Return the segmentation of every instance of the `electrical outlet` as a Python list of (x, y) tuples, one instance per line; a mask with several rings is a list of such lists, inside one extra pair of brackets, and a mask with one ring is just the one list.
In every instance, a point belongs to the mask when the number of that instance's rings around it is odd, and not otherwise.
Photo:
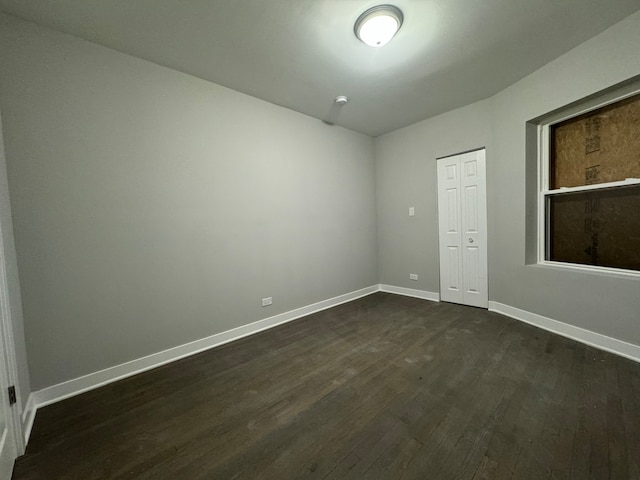
[(262, 305), (263, 307), (267, 306), (272, 305), (273, 302), (272, 297), (267, 297), (262, 299)]
[(415, 216), (415, 207), (409, 207), (409, 216)]
[(409, 274), (409, 276), (410, 280), (414, 280), (417, 281), (418, 279), (418, 275), (416, 274)]

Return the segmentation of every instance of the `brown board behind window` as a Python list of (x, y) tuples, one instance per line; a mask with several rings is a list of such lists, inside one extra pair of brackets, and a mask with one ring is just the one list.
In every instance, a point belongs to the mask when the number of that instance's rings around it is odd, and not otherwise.
[(624, 180), (628, 178), (640, 178), (640, 94), (557, 124), (550, 127), (550, 172), (549, 181), (551, 190), (563, 187), (573, 187)]
[(549, 197), (549, 228), (548, 259), (554, 261), (636, 270), (640, 270), (640, 186), (636, 186), (575, 193), (570, 193)]

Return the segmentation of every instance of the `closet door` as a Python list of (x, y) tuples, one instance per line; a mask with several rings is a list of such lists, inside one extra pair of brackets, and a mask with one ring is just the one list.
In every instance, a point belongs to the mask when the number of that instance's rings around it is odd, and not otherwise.
[(439, 229), (441, 300), (485, 308), (488, 306), (487, 265), (486, 181), (485, 149), (440, 159), (437, 162)]
[(460, 192), (461, 183), (460, 176), (460, 161), (459, 156), (442, 158), (437, 161), (438, 183), (439, 244), (440, 260), (440, 294), (441, 300), (458, 303), (463, 303), (463, 265), (461, 221)]

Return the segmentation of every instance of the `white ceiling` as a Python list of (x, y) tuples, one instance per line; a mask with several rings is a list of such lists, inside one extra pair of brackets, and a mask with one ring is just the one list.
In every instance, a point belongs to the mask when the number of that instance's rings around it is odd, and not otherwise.
[[(490, 96), (639, 9), (640, 0), (394, 0), (394, 4), (404, 12), (405, 21), (398, 35), (385, 47), (378, 49), (365, 46), (353, 35), (353, 24), (361, 12), (381, 2), (366, 0), (0, 0), (0, 10), (141, 58), (194, 75), (268, 101), (356, 131), (375, 136)], [(344, 107), (333, 106), (336, 95), (347, 95), (351, 101)]]

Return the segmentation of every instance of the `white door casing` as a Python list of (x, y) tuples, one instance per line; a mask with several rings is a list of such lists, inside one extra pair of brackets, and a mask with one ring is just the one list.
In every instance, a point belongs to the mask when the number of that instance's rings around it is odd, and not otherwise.
[(11, 322), (4, 250), (1, 228), (0, 229), (0, 480), (11, 479), (14, 462), (18, 455), (23, 453), (24, 447), (21, 434), (20, 412), (17, 403), (11, 406), (9, 401), (8, 390), (9, 386), (14, 386), (17, 375)]
[(486, 185), (486, 170), (485, 149), (437, 159), (439, 230), (441, 300), (485, 308), (488, 307), (487, 254)]
[[(15, 458), (24, 452), (24, 443), (22, 435), (22, 430), (19, 391), (15, 392), (17, 402), (10, 406), (8, 387), (17, 385), (17, 369), (11, 313), (9, 302), (8, 282), (5, 259), (5, 249), (2, 232), (3, 225), (0, 224), (0, 480), (11, 478)], [(5, 169), (4, 144), (2, 133), (2, 124), (0, 120), (0, 168)], [(2, 195), (0, 201), (8, 201), (8, 197)], [(9, 206), (3, 204), (2, 207), (9, 211)], [(6, 188), (6, 183), (2, 188)]]
[(0, 479), (10, 479), (12, 473), (14, 461), (17, 456), (17, 450), (13, 420), (13, 415), (12, 408), (9, 404), (8, 391), (9, 383), (9, 379), (7, 367), (8, 360), (4, 340), (4, 331), (0, 323), (0, 424)]

